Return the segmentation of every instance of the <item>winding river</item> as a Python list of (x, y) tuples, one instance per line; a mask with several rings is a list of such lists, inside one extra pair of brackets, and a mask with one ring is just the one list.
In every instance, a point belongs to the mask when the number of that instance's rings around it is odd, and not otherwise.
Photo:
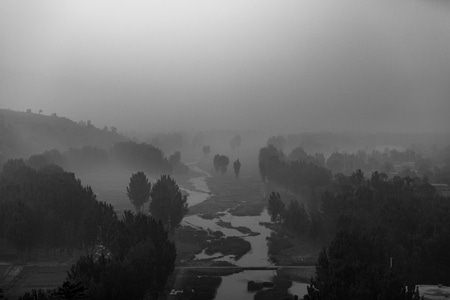
[[(238, 266), (249, 267), (273, 266), (268, 256), (268, 250), (267, 237), (270, 237), (271, 230), (264, 226), (260, 225), (260, 222), (270, 222), (270, 217), (266, 209), (258, 216), (234, 216), (226, 211), (217, 218), (210, 220), (204, 219), (197, 215), (189, 215), (183, 219), (183, 225), (193, 226), (207, 230), (220, 231), (226, 236), (236, 236), (241, 237), (246, 240), (251, 244), (251, 250), (239, 259), (235, 260), (233, 256), (224, 256), (219, 253), (214, 254), (210, 256), (203, 252), (197, 255), (195, 259), (212, 259), (218, 261), (228, 261)], [(247, 291), (247, 283), (249, 280), (260, 281), (271, 281), (272, 276), (276, 275), (276, 271), (273, 270), (259, 271), (246, 271), (222, 277), (222, 282), (217, 291), (216, 299), (220, 300), (231, 299), (253, 299), (255, 293)], [(211, 194), (206, 181), (206, 178), (212, 175), (193, 164), (189, 164), (190, 168), (195, 171), (202, 174), (201, 176), (189, 179), (190, 183), (194, 186), (195, 190), (190, 190), (184, 189), (189, 193), (188, 200), (188, 205), (192, 206), (202, 202), (209, 198)], [(244, 226), (261, 234), (254, 236), (248, 236), (243, 234), (235, 229), (222, 227), (216, 223), (220, 221), (231, 223), (232, 227)], [(306, 292), (306, 284), (297, 282), (293, 282), (290, 292), (297, 295), (301, 298)]]

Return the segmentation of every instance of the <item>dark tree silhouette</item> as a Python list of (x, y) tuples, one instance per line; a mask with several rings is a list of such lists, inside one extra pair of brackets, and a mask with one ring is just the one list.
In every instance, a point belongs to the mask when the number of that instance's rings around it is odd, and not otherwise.
[(272, 192), (269, 197), (268, 202), (268, 210), (269, 214), (271, 217), (271, 221), (274, 222), (280, 221), (285, 212), (285, 206), (283, 202), (281, 201), (281, 197), (279, 193), (275, 192)]
[(237, 179), (239, 176), (241, 165), (240, 161), (239, 160), (238, 158), (233, 164), (234, 172), (236, 176)]
[(214, 157), (213, 162), (216, 173), (220, 171), (222, 174), (226, 173), (229, 162), (229, 158), (227, 156), (223, 155), (216, 154)]
[(188, 211), (187, 204), (187, 196), (182, 194), (174, 179), (167, 175), (163, 175), (153, 186), (151, 193), (150, 212), (155, 219), (159, 220), (172, 232), (180, 225), (181, 221)]
[(55, 293), (54, 291), (53, 296), (57, 299), (65, 299), (69, 300), (74, 299), (83, 299), (88, 297), (89, 296), (85, 293), (86, 289), (81, 283), (82, 282), (74, 283), (67, 281), (67, 280), (63, 282), (62, 286), (57, 289)]
[(125, 211), (122, 220), (116, 222), (112, 233), (105, 244), (112, 251), (110, 256), (101, 255), (97, 257), (90, 255), (81, 257), (72, 267), (68, 275), (68, 279), (73, 282), (81, 282), (87, 289), (89, 299), (142, 299), (147, 296), (151, 299), (156, 299), (163, 292), (168, 278), (173, 271), (176, 254), (175, 244), (169, 240), (167, 232), (161, 222), (156, 221), (153, 217), (142, 214), (136, 215), (129, 211)]
[(143, 205), (149, 201), (150, 194), (151, 188), (151, 184), (148, 179), (146, 175), (142, 172), (137, 172), (131, 176), (129, 184), (127, 188), (127, 193), (128, 197), (135, 208), (137, 213), (141, 211)]
[(159, 149), (151, 145), (143, 143), (139, 144), (131, 141), (114, 144), (110, 151), (112, 159), (126, 167), (133, 170), (138, 169), (153, 172), (169, 173), (172, 172), (170, 162), (164, 157), (164, 153)]
[(82, 187), (80, 180), (76, 179), (73, 173), (64, 172), (62, 168), (52, 165), (42, 167), (37, 171), (28, 166), (21, 160), (12, 160), (5, 163), (0, 178), (0, 231), (5, 239), (16, 246), (20, 252), (26, 251), (39, 246), (50, 248), (70, 248), (94, 245), (100, 233), (100, 228), (108, 228), (107, 224), (116, 217), (112, 206), (96, 201), (95, 195), (90, 187)]

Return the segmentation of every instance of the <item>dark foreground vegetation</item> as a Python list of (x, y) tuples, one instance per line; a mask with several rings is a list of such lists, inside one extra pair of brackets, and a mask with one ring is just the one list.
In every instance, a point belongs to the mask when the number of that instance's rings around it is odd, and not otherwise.
[[(449, 166), (448, 155), (443, 154), (432, 159), (427, 159), (412, 150), (396, 150), (374, 151), (369, 154), (363, 151), (353, 154), (335, 152), (326, 160), (321, 154), (309, 155), (301, 148), (296, 148), (287, 156), (275, 146), (284, 147), (283, 138), (275, 137), (268, 141), (268, 146), (261, 149), (259, 155), (259, 167), (262, 178), (280, 187), (283, 191), (298, 195), (304, 201), (293, 200), (288, 202), (277, 192), (270, 193), (268, 201), (268, 209), (273, 222), (277, 222), (298, 237), (327, 245), (321, 252), (318, 259), (316, 275), (305, 299), (413, 299), (416, 284), (450, 284), (450, 260), (447, 254), (450, 250), (450, 222), (448, 216), (450, 209), (450, 199), (431, 185), (430, 181), (446, 183), (445, 173)], [(275, 255), (292, 247), (292, 243), (278, 234), (271, 237), (269, 252)], [(361, 170), (354, 170), (358, 168), (373, 171), (370, 178), (366, 178)]]
[(28, 166), (21, 160), (10, 160), (4, 166), (0, 178), (0, 228), (2, 235), (2, 239), (15, 245), (24, 256), (28, 251), (38, 247), (57, 247), (62, 248), (79, 247), (88, 247), (94, 245), (101, 234), (100, 229), (111, 223), (116, 216), (112, 206), (96, 201), (94, 193), (90, 187), (83, 187), (80, 181), (76, 179), (73, 173), (65, 172), (62, 168), (52, 165), (44, 167), (37, 171)]
[(336, 182), (335, 191), (324, 194), (322, 200), (323, 220), (326, 234), (334, 236), (327, 250), (322, 252), (318, 262), (316, 287), (323, 292), (323, 299), (330, 299), (334, 296), (350, 299), (381, 299), (390, 299), (396, 294), (398, 298), (403, 284), (413, 285), (421, 283), (441, 284), (450, 284), (449, 258), (447, 254), (450, 250), (450, 222), (448, 215), (450, 208), (450, 199), (438, 195), (432, 186), (425, 181), (396, 177), (389, 181), (383, 174), (373, 173), (370, 179), (365, 179), (361, 172), (356, 172), (352, 176), (342, 177)]
[[(293, 204), (285, 208), (278, 194), (273, 193), (269, 200), (269, 208), (274, 219), (300, 234), (313, 231), (325, 241), (330, 241), (328, 247), (321, 252), (317, 264), (316, 276), (312, 284), (308, 299), (412, 299), (415, 284), (450, 284), (449, 259), (447, 254), (450, 250), (450, 222), (448, 216), (450, 209), (450, 199), (440, 196), (426, 180), (396, 177), (389, 180), (385, 174), (374, 172), (369, 180), (360, 171), (349, 176), (339, 175), (322, 197), (321, 210), (314, 222), (304, 209)], [(404, 286), (410, 286), (408, 293)], [(291, 217), (296, 213), (296, 218)]]
[(92, 299), (140, 299), (147, 296), (156, 299), (164, 290), (168, 276), (173, 272), (176, 252), (173, 242), (169, 241), (168, 233), (163, 224), (150, 216), (139, 214), (135, 215), (127, 210), (120, 220), (111, 206), (97, 201), (91, 188), (82, 186), (72, 173), (65, 172), (61, 167), (51, 165), (35, 170), (28, 166), (21, 160), (10, 160), (4, 166), (0, 178), (0, 222), (1, 242), (13, 245), (20, 253), (21, 259), (25, 261), (33, 251), (41, 249), (79, 249), (89, 254), (81, 257), (72, 267), (63, 285), (52, 291), (40, 290), (25, 294), (22, 299), (71, 299), (68, 295), (75, 294), (74, 298), (83, 296)]
[(128, 141), (114, 144), (108, 151), (103, 149), (90, 146), (85, 146), (81, 148), (71, 148), (63, 152), (55, 149), (43, 152), (42, 154), (33, 155), (27, 160), (27, 164), (36, 169), (38, 169), (49, 164), (54, 164), (73, 171), (80, 172), (94, 171), (111, 167), (119, 167), (123, 169), (132, 171), (141, 170), (151, 173), (158, 174), (169, 174), (173, 173), (180, 174), (186, 174), (190, 169), (181, 162), (181, 153), (177, 152), (166, 158), (161, 150), (150, 144)]

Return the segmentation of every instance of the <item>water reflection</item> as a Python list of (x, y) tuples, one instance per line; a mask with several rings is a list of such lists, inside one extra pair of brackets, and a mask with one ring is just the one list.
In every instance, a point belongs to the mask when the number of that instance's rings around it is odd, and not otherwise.
[[(251, 243), (251, 251), (236, 261), (232, 255), (224, 256), (220, 253), (216, 253), (212, 255), (207, 255), (204, 250), (200, 253), (196, 255), (196, 259), (212, 259), (216, 261), (227, 261), (242, 267), (270, 266), (274, 265), (270, 262), (268, 255), (268, 250), (267, 237), (270, 237), (271, 230), (259, 223), (264, 222), (270, 222), (270, 217), (266, 209), (259, 216), (233, 216), (227, 211), (220, 213), (218, 217), (211, 220), (204, 219), (197, 215), (190, 215), (185, 217), (182, 224), (206, 230), (220, 231), (227, 237), (241, 237)], [(272, 277), (277, 274), (275, 270), (248, 270), (242, 272), (222, 277), (222, 282), (217, 292), (215, 299), (221, 300), (236, 299), (253, 299), (256, 292), (247, 292), (247, 284), (250, 280), (263, 282), (264, 281), (272, 281)], [(206, 200), (210, 195), (210, 191), (207, 185), (206, 178), (209, 174), (196, 166), (190, 164), (190, 168), (198, 172), (205, 174), (205, 176), (197, 177), (190, 180), (196, 190), (195, 191), (187, 190), (189, 194), (188, 199), (189, 206), (197, 204)], [(232, 228), (242, 226), (261, 234), (254, 236), (249, 236), (240, 232), (235, 229), (222, 227), (216, 223), (220, 221), (231, 223)], [(289, 292), (294, 295), (298, 295), (300, 299), (307, 293), (307, 284), (294, 282)]]

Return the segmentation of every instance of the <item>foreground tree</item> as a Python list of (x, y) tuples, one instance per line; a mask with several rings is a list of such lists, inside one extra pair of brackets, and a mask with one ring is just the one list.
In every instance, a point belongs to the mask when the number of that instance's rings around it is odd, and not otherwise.
[(127, 188), (127, 194), (131, 202), (135, 208), (136, 212), (140, 212), (144, 204), (149, 201), (150, 194), (151, 188), (151, 184), (148, 179), (146, 175), (142, 172), (137, 172), (131, 176), (129, 184)]
[(79, 283), (86, 287), (89, 299), (157, 299), (163, 293), (168, 277), (173, 273), (176, 254), (175, 244), (169, 240), (167, 232), (161, 223), (157, 221), (152, 217), (142, 214), (136, 215), (129, 211), (125, 211), (123, 218), (115, 224), (113, 234), (105, 241), (105, 245), (110, 251), (111, 255), (87, 256), (81, 256), (68, 273), (68, 280)]
[(172, 232), (180, 225), (181, 221), (188, 211), (187, 204), (187, 196), (182, 194), (174, 179), (167, 175), (163, 175), (153, 186), (151, 193), (150, 212), (154, 218), (160, 221)]
[(233, 164), (234, 170), (235, 176), (236, 174), (236, 178), (240, 177), (239, 176), (241, 165), (240, 161), (239, 160), (238, 158)]
[(375, 229), (365, 233), (359, 232), (339, 232), (331, 243), (327, 250), (323, 249), (319, 256), (316, 268), (316, 276), (308, 290), (308, 294), (303, 298), (308, 300), (359, 299), (387, 300), (402, 299), (408, 300), (413, 299), (415, 286), (403, 278), (397, 268), (389, 268), (389, 255), (384, 246), (387, 241), (384, 232)]
[(0, 175), (0, 230), (3, 239), (16, 246), (19, 253), (23, 253), (37, 247), (44, 247), (48, 249), (57, 248), (79, 248), (94, 245), (101, 230), (107, 226), (116, 216), (113, 207), (97, 201), (94, 193), (90, 187), (83, 187), (80, 180), (76, 179), (74, 174), (66, 172), (56, 165), (42, 166), (37, 171), (26, 165), (23, 160), (11, 160), (6, 162)]

